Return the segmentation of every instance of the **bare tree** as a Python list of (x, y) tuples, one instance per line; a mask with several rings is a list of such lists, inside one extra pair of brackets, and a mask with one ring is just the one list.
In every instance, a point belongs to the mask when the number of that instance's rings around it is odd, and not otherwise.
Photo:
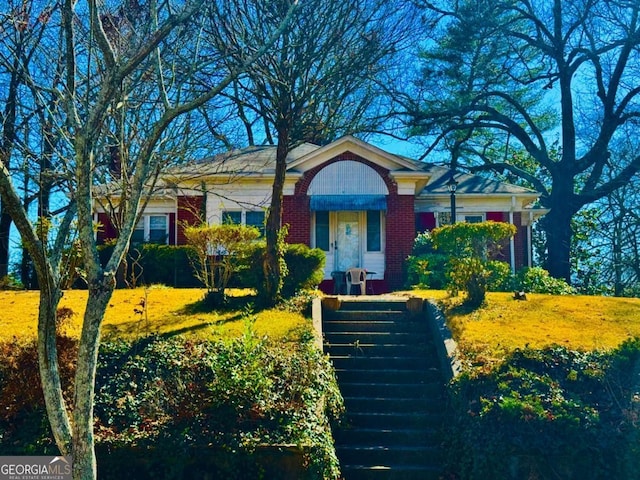
[[(292, 147), (306, 141), (324, 145), (339, 135), (377, 130), (383, 115), (379, 110), (383, 88), (378, 83), (395, 53), (406, 48), (412, 39), (410, 28), (414, 19), (409, 8), (398, 8), (403, 1), (359, 0), (311, 0), (303, 3), (288, 29), (280, 38), (272, 53), (261, 58), (226, 92), (236, 105), (238, 116), (249, 143), (263, 143), (277, 144), (275, 173), (270, 206), (266, 223), (266, 251), (263, 264), (265, 287), (262, 291), (263, 301), (268, 305), (278, 301), (282, 282), (281, 261), (279, 242), (282, 217), (282, 204), (287, 155)], [(277, 0), (263, 4), (247, 29), (255, 34), (273, 27), (291, 6), (292, 0)]]
[[(3, 206), (11, 216), (34, 263), (40, 286), (40, 304), (38, 326), (38, 350), (41, 379), (50, 424), (60, 453), (73, 455), (73, 478), (96, 478), (93, 426), (93, 403), (96, 366), (102, 320), (115, 286), (115, 274), (125, 254), (150, 183), (172, 155), (172, 148), (179, 140), (169, 128), (180, 123), (187, 113), (200, 107), (220, 93), (257, 58), (264, 54), (282, 32), (295, 8), (285, 11), (276, 27), (265, 31), (259, 42), (244, 46), (250, 51), (240, 63), (229, 64), (223, 61), (233, 51), (216, 49), (226, 41), (207, 37), (204, 32), (242, 34), (235, 26), (220, 30), (216, 26), (234, 18), (242, 26), (243, 2), (223, 2), (230, 16), (196, 15), (206, 4), (219, 13), (215, 6), (201, 0), (174, 5), (170, 2), (146, 3), (130, 0), (107, 5), (97, 0), (64, 0), (47, 21), (51, 37), (61, 39), (62, 74), (59, 86), (45, 88), (37, 76), (22, 72), (36, 95), (55, 94), (54, 127), (62, 140), (60, 160), (66, 160), (56, 165), (56, 173), (66, 187), (64, 216), (46, 234), (38, 229), (23, 206), (14, 182), (15, 173), (8, 168), (8, 154), (4, 149), (0, 154), (0, 192)], [(61, 293), (61, 262), (63, 246), (71, 240), (74, 219), (85, 265), (88, 296), (80, 339), (72, 405), (67, 405), (63, 398), (57, 361), (55, 316)], [(122, 220), (112, 254), (103, 266), (100, 261), (94, 234), (93, 210), (96, 185), (105, 179), (114, 155), (119, 159), (117, 197)], [(209, 79), (207, 85), (193, 81), (198, 75)], [(41, 46), (40, 58), (47, 58), (47, 46)]]
[[(416, 131), (443, 137), (454, 131), (470, 131), (466, 160), (479, 169), (506, 171), (527, 181), (542, 193), (541, 204), (551, 209), (544, 220), (548, 254), (547, 268), (555, 276), (570, 280), (571, 218), (585, 205), (600, 199), (628, 182), (640, 169), (640, 157), (637, 153), (625, 158), (617, 158), (619, 165), (615, 175), (606, 175), (611, 169), (609, 146), (625, 125), (636, 124), (640, 115), (640, 3), (623, 0), (585, 0), (431, 1), (416, 0), (437, 22), (439, 33), (426, 43), (422, 74), (410, 98), (405, 98), (405, 105)], [(547, 184), (527, 170), (509, 161), (508, 147), (524, 148), (551, 182)], [(486, 155), (501, 142), (503, 155)], [(559, 137), (560, 149), (554, 146)]]

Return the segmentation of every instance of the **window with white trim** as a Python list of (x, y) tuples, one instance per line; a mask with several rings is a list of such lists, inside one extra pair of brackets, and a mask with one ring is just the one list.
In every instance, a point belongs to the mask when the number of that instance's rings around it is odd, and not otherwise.
[(148, 214), (141, 217), (134, 230), (131, 239), (131, 244), (149, 243), (168, 244), (169, 236), (169, 220), (167, 214)]
[(265, 211), (263, 210), (250, 211), (236, 210), (224, 210), (222, 213), (222, 224), (244, 225), (258, 228), (262, 236), (264, 236), (265, 228)]
[(381, 211), (375, 210), (368, 210), (366, 213), (366, 243), (368, 252), (380, 252), (382, 249), (382, 240), (381, 229), (382, 225), (381, 218)]
[(464, 222), (469, 223), (480, 223), (484, 221), (484, 214), (470, 214), (464, 216)]

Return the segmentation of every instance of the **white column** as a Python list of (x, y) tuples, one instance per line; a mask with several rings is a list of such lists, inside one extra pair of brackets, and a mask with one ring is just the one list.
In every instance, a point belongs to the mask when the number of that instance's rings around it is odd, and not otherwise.
[[(515, 274), (515, 246), (514, 235), (510, 239), (510, 262), (512, 273)], [(511, 208), (509, 212), (509, 223), (514, 226), (514, 218), (513, 211), (515, 207), (516, 201), (516, 197), (512, 195), (511, 200)]]

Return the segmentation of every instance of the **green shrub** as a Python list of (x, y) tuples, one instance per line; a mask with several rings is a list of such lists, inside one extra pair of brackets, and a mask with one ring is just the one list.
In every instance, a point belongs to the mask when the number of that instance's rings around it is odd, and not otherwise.
[[(180, 246), (145, 243), (131, 248), (127, 256), (126, 265), (121, 266), (118, 276), (118, 288), (126, 287), (127, 283), (131, 284), (131, 279), (135, 277), (138, 285), (146, 285), (161, 284), (176, 287), (197, 287), (202, 285), (195, 276), (189, 261), (189, 255), (191, 248), (187, 246)], [(113, 249), (113, 245), (106, 244), (99, 247), (100, 260), (105, 264)]]
[(458, 223), (437, 228), (431, 232), (431, 239), (435, 248), (449, 255), (447, 276), (449, 280), (448, 288), (451, 293), (456, 294), (460, 291), (466, 292), (467, 296), (465, 303), (472, 308), (478, 308), (484, 301), (491, 274), (490, 260), (501, 248), (505, 240), (513, 236), (516, 231), (516, 226), (507, 223), (488, 221), (477, 223)]
[(448, 256), (442, 254), (432, 253), (423, 253), (410, 256), (406, 259), (408, 285), (412, 287), (438, 289), (445, 289), (447, 280), (445, 274)]
[(634, 397), (637, 387), (633, 372), (637, 372), (640, 355), (640, 340), (634, 340), (626, 343), (613, 353), (571, 351), (561, 347), (553, 347), (541, 351), (528, 349), (515, 352), (498, 367), (487, 373), (466, 372), (455, 380), (451, 389), (454, 420), (451, 424), (451, 471), (460, 479), (526, 478), (602, 479), (611, 478), (638, 479), (637, 458), (639, 429), (637, 423), (638, 408)]
[[(261, 478), (261, 469), (252, 454), (259, 445), (298, 445), (304, 453), (306, 469), (303, 479), (337, 478), (339, 474), (330, 427), (342, 416), (343, 404), (331, 364), (310, 339), (299, 344), (274, 344), (255, 336), (252, 326), (253, 318), (247, 316), (245, 334), (234, 341), (218, 342), (180, 338), (149, 337), (133, 343), (121, 341), (103, 343), (99, 352), (94, 413), (97, 448), (106, 463), (113, 452), (125, 462), (129, 456), (138, 478), (188, 478), (198, 455), (215, 456), (216, 461), (208, 473), (217, 478)], [(51, 438), (39, 384), (35, 345), (4, 344), (0, 352), (0, 455), (53, 453), (57, 450)], [(61, 348), (66, 394), (71, 395), (72, 362), (75, 342)]]
[[(325, 255), (321, 249), (311, 248), (303, 244), (285, 244), (284, 260), (287, 266), (288, 272), (284, 279), (282, 294), (284, 298), (292, 297), (301, 290), (316, 288), (323, 279), (324, 273)], [(262, 268), (262, 261), (265, 247), (264, 242), (257, 242), (248, 256), (248, 261), (252, 268), (246, 269), (239, 275), (236, 285), (240, 287), (259, 289), (264, 282), (264, 276)]]
[(574, 294), (577, 292), (562, 279), (557, 279), (550, 276), (549, 272), (542, 268), (538, 267), (526, 268), (519, 270), (516, 280), (517, 289), (523, 291), (533, 293), (543, 293), (557, 295), (569, 295)]
[(412, 249), (412, 255), (417, 256), (421, 255), (434, 253), (435, 249), (433, 243), (431, 232), (426, 231), (421, 233), (420, 233), (415, 237)]
[(494, 260), (487, 262), (485, 267), (488, 271), (488, 278), (487, 289), (491, 291), (505, 292), (514, 290), (514, 279), (510, 265), (503, 261)]

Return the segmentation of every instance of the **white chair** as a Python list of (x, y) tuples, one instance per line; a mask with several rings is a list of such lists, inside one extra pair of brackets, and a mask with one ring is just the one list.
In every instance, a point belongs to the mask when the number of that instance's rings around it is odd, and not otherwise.
[(346, 271), (347, 294), (350, 295), (352, 294), (352, 289), (355, 285), (360, 289), (359, 294), (366, 295), (366, 270), (361, 268), (351, 268)]

